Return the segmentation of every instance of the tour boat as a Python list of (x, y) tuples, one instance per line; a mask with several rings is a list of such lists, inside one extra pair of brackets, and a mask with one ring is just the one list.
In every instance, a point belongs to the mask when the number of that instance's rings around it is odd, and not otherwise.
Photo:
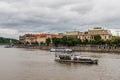
[(72, 52), (72, 49), (66, 48), (52, 48), (51, 47), (50, 52)]
[(63, 54), (57, 54), (59, 53), (55, 54), (55, 61), (63, 62), (67, 62), (80, 63), (89, 63), (98, 64), (98, 59), (94, 59), (89, 57), (82, 57), (79, 55), (77, 55), (69, 53), (63, 53), (65, 54), (61, 53)]
[(11, 48), (13, 46), (9, 45), (7, 45), (3, 48)]

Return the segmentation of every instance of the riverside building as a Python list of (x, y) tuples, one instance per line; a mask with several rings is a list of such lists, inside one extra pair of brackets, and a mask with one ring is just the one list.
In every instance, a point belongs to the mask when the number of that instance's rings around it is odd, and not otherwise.
[(36, 42), (40, 44), (43, 43), (44, 44), (45, 43), (47, 38), (50, 38), (51, 39), (58, 36), (57, 34), (50, 34), (43, 33), (39, 34), (26, 34), (22, 36), (19, 36), (20, 43), (21, 42), (25, 44), (28, 43), (32, 44), (30, 43), (35, 43)]
[(84, 32), (74, 31), (70, 31), (65, 33), (51, 34), (42, 33), (40, 34), (26, 34), (22, 36), (19, 36), (19, 40), (23, 43), (25, 44), (26, 43), (33, 43), (38, 42), (40, 44), (41, 43), (45, 43), (47, 38), (50, 38), (51, 39), (55, 37), (60, 38), (64, 37), (62, 36), (67, 36), (67, 37), (71, 36), (76, 38), (80, 38), (82, 40), (86, 40), (84, 39), (91, 40), (93, 39), (93, 36), (98, 35), (100, 35), (103, 40), (110, 40), (112, 37), (112, 35), (110, 31), (100, 28), (97, 27), (97, 28), (92, 29)]
[[(108, 40), (112, 38), (112, 35), (110, 31), (100, 28), (95, 28), (91, 30), (88, 30), (87, 34), (85, 34), (86, 36), (88, 39), (92, 39), (92, 37), (96, 35), (100, 35), (103, 40)], [(88, 36), (89, 37), (87, 37), (87, 36)]]
[(75, 31), (65, 32), (67, 33), (63, 36), (65, 36), (69, 37), (70, 36), (74, 37), (79, 38), (82, 40), (88, 39), (86, 40), (92, 40), (93, 38), (93, 36), (98, 35), (100, 35), (103, 40), (110, 40), (112, 37), (112, 35), (110, 31), (109, 31), (98, 27), (84, 32)]

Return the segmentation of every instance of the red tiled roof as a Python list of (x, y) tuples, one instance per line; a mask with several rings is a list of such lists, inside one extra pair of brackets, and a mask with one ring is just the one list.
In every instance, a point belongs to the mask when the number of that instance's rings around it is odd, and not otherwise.
[(47, 37), (47, 34), (46, 33), (42, 33), (41, 32), (40, 37)]
[(55, 37), (59, 35), (56, 34), (51, 34), (51, 37)]
[[(47, 34), (46, 33), (42, 33), (40, 34), (24, 34), (28, 37), (36, 37), (34, 38), (41, 37), (47, 37)], [(52, 37), (55, 37), (59, 35), (57, 34), (48, 34)]]
[(31, 36), (36, 38), (41, 35), (39, 34), (31, 34)]

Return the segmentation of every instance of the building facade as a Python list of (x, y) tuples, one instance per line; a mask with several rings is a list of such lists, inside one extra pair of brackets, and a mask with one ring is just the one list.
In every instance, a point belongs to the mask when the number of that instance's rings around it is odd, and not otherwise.
[(66, 36), (69, 37), (70, 36), (78, 38), (80, 38), (79, 34), (80, 35), (82, 35), (82, 32), (76, 31), (72, 31), (70, 32), (66, 32)]
[(72, 36), (78, 38), (82, 39), (80, 40), (86, 40), (84, 39), (91, 40), (93, 39), (93, 36), (98, 35), (102, 36), (101, 37), (101, 39), (106, 40), (110, 40), (112, 37), (112, 35), (110, 31), (100, 28), (97, 28), (83, 32), (76, 31), (66, 32), (67, 33), (63, 36), (68, 36), (66, 37)]
[(36, 42), (40, 44), (43, 43), (44, 44), (45, 43), (47, 38), (50, 38), (51, 39), (58, 36), (57, 34), (50, 34), (43, 33), (39, 34), (26, 34), (22, 36), (19, 36), (19, 38), (20, 42), (26, 44), (27, 43), (31, 44)]
[(85, 39), (90, 40), (94, 39), (93, 38), (93, 36), (98, 35), (102, 36), (101, 37), (101, 39), (106, 40), (110, 40), (112, 37), (112, 33), (111, 35), (110, 31), (104, 29), (98, 28), (97, 28), (83, 32), (76, 31), (72, 31), (64, 33), (52, 34), (40, 33), (42, 34), (26, 34), (22, 36), (19, 36), (19, 40), (23, 43), (26, 44), (27, 43), (31, 43), (29, 44), (34, 43), (36, 42), (40, 44), (43, 43), (45, 43), (47, 38), (50, 38), (51, 39), (55, 37), (58, 38), (62, 38), (63, 36), (67, 36), (67, 37), (71, 36), (76, 38), (80, 38), (82, 40), (87, 40)]
[(84, 34), (87, 39), (89, 40), (93, 39), (93, 36), (98, 35), (102, 36), (101, 37), (101, 39), (106, 40), (104, 41), (109, 40), (112, 38), (112, 35), (110, 31), (103, 29), (94, 29), (92, 30), (88, 30), (86, 34)]

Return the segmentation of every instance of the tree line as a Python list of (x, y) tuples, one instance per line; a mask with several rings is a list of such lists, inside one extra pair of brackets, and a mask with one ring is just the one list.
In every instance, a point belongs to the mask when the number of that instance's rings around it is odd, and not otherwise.
[(10, 44), (11, 42), (14, 43), (18, 43), (19, 41), (15, 39), (6, 38), (0, 37), (0, 44)]
[(46, 39), (46, 43), (49, 47), (49, 44), (53, 44), (55, 46), (71, 46), (84, 45), (101, 45), (114, 46), (120, 46), (120, 37), (118, 36), (114, 36), (109, 40), (103, 40), (100, 35), (94, 35), (91, 40), (86, 39), (82, 40), (79, 38), (77, 38), (73, 36), (68, 36), (70, 37), (65, 36), (61, 38), (51, 38), (53, 39), (48, 38)]

